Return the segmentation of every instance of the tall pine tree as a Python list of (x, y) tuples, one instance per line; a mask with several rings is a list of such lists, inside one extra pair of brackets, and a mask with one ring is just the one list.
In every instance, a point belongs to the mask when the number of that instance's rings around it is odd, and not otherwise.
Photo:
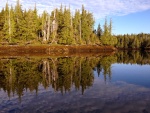
[(5, 12), (4, 7), (0, 13), (0, 41), (2, 41), (4, 34), (3, 36), (4, 32), (3, 34), (3, 29), (5, 21)]
[(13, 39), (15, 35), (15, 27), (14, 16), (14, 12), (13, 7), (9, 8), (8, 5), (8, 4), (7, 2), (5, 9), (5, 20), (3, 28), (3, 36), (4, 40), (5, 40), (10, 43), (13, 42)]
[(102, 32), (102, 30), (100, 24), (98, 24), (97, 32), (97, 36), (99, 39), (100, 40), (101, 40)]
[(93, 28), (94, 22), (93, 15), (85, 10), (84, 7), (85, 6), (82, 6), (81, 21), (81, 36), (84, 44), (89, 44), (91, 39), (90, 38), (90, 37), (93, 32)]
[(16, 31), (15, 36), (16, 34), (15, 39), (15, 41), (19, 42), (23, 42), (23, 44), (26, 40), (26, 27), (25, 14), (24, 16), (23, 11), (21, 7), (20, 2), (21, 1), (17, 0), (17, 3), (15, 7), (15, 15), (14, 13), (15, 17), (15, 27)]
[(65, 7), (64, 9), (62, 25), (58, 25), (61, 27), (60, 32), (58, 43), (61, 44), (68, 44), (69, 45), (75, 43), (74, 39), (73, 38), (73, 31), (72, 27), (73, 27), (71, 23), (71, 18), (72, 20), (70, 9), (68, 9)]
[(80, 25), (81, 19), (81, 15), (79, 10), (76, 10), (75, 13), (73, 20), (73, 31), (74, 35), (73, 35), (76, 42), (76, 44), (81, 44), (81, 38), (80, 34), (81, 28), (80, 30), (81, 26), (81, 23)]

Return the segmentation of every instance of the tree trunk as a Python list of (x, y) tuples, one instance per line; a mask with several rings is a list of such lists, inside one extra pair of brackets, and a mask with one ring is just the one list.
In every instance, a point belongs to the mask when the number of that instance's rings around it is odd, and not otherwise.
[(48, 23), (47, 27), (48, 25), (47, 30), (47, 39), (46, 37), (47, 41), (49, 41), (50, 33), (50, 16), (48, 16)]
[(80, 45), (81, 43), (81, 34), (82, 36), (81, 31), (81, 18), (80, 20), (80, 29), (79, 27), (80, 33)]
[(10, 14), (10, 9), (9, 12), (9, 21), (8, 19), (9, 27), (9, 44), (11, 41), (11, 27)]

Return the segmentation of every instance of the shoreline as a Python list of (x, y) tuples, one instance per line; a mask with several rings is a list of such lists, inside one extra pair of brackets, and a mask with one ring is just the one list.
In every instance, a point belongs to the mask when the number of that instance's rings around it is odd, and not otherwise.
[[(15, 57), (20, 56), (46, 56), (44, 57), (53, 56), (88, 56), (107, 55), (111, 55), (117, 52), (118, 51), (137, 51), (142, 49), (134, 49), (130, 48), (126, 49), (122, 48), (116, 48), (112, 46), (106, 46), (88, 45), (37, 45), (39, 46), (33, 45), (2, 45), (4, 46), (0, 46), (0, 57), (9, 56)], [(150, 50), (148, 49), (146, 49), (143, 51), (150, 52)]]
[(87, 45), (75, 46), (69, 45), (65, 46), (61, 45), (47, 45), (37, 46), (33, 45), (27, 46), (9, 45), (7, 46), (0, 46), (0, 57), (9, 57), (9, 56), (14, 58), (15, 57), (24, 56), (28, 57), (29, 56), (40, 56), (44, 57), (53, 56), (60, 56), (64, 57), (69, 56), (69, 57), (74, 56), (100, 56), (111, 55), (115, 53), (116, 50), (117, 49), (111, 46), (99, 46)]
[(26, 46), (22, 45), (7, 45), (3, 46), (0, 46), (0, 53), (11, 52), (17, 52), (21, 53), (28, 52), (32, 52), (39, 53), (37, 52), (44, 53), (59, 52), (61, 53), (64, 52), (70, 53), (75, 52), (81, 53), (90, 52), (95, 52), (110, 51), (116, 51), (117, 49), (115, 47), (111, 46), (104, 46), (88, 45), (76, 45), (78, 46), (74, 45), (41, 45), (43, 46), (39, 45), (41, 46), (31, 45)]

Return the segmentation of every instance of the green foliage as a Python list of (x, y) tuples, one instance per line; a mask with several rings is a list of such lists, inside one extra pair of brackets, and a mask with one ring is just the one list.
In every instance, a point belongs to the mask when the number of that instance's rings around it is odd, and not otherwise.
[(17, 2), (17, 4), (14, 11), (15, 13), (14, 12), (15, 20), (15, 26), (16, 30), (15, 35), (15, 39), (20, 42), (21, 41), (26, 41), (26, 36), (25, 38), (26, 34), (26, 28), (25, 15), (24, 16), (23, 11), (20, 4), (19, 0)]
[(23, 36), (25, 39), (25, 41), (31, 41), (35, 39), (37, 39), (37, 34), (38, 24), (37, 17), (37, 13), (36, 8), (34, 11), (30, 10), (29, 10), (26, 12), (24, 12), (24, 16), (26, 25), (24, 27), (24, 31)]
[(102, 32), (102, 30), (100, 24), (98, 24), (97, 32), (97, 36), (99, 39), (100, 40), (101, 40)]
[(107, 19), (105, 19), (104, 29), (103, 36), (102, 34), (101, 40), (104, 45), (110, 45), (115, 46), (117, 43), (117, 38), (116, 37), (112, 35), (112, 20), (110, 20), (110, 24), (108, 26)]
[(81, 21), (81, 34), (82, 40), (84, 44), (89, 44), (90, 43), (90, 39), (91, 37), (90, 36), (93, 32), (93, 28), (94, 22), (93, 15), (85, 10), (84, 7), (85, 6), (82, 6)]
[(73, 32), (72, 19), (70, 9), (66, 9), (65, 7), (63, 14), (64, 15), (62, 19), (62, 24), (60, 26), (61, 29), (60, 30), (58, 43), (61, 44), (65, 44), (69, 45), (74, 44), (75, 40), (73, 38)]
[(142, 49), (149, 48), (150, 46), (150, 34), (145, 34), (141, 33), (143, 34), (134, 34), (128, 35), (130, 34), (120, 35), (116, 36), (118, 41), (118, 44), (117, 42), (116, 47), (124, 49), (129, 49), (127, 48), (134, 49)]
[(0, 13), (0, 41), (2, 41), (3, 35), (3, 31), (4, 33), (3, 29), (5, 21), (5, 10), (3, 8), (2, 11)]
[(17, 3), (14, 9), (12, 8), (14, 7), (9, 8), (7, 3), (5, 9), (2, 10), (0, 14), (0, 18), (4, 21), (0, 21), (0, 34), (2, 37), (2, 41), (11, 43), (12, 42), (16, 42), (25, 43), (27, 40), (28, 42), (39, 38), (36, 38), (41, 36), (41, 30), (40, 17), (38, 16), (36, 6), (35, 6), (34, 10), (29, 9), (28, 11), (23, 11), (21, 6), (19, 0), (17, 0)]
[[(6, 40), (9, 39), (9, 17), (10, 19), (9, 14), (10, 11), (7, 3), (6, 3), (4, 15), (5, 15), (4, 18), (5, 22), (4, 20), (4, 24), (3, 29), (4, 37)], [(4, 32), (5, 31), (7, 32)]]
[(124, 37), (123, 37), (120, 35), (118, 35), (117, 38), (118, 41), (117, 42), (116, 47), (119, 48), (124, 48)]
[(105, 18), (105, 23), (103, 27), (103, 32), (99, 23), (97, 30), (93, 30), (94, 25), (94, 21), (93, 14), (86, 10), (85, 10), (84, 6), (82, 6), (82, 10), (76, 10), (74, 15), (71, 14), (71, 12), (70, 8), (66, 8), (61, 5), (59, 9), (57, 8), (49, 14), (45, 11), (43, 11), (42, 15), (39, 16), (37, 12), (36, 5), (33, 9), (25, 10), (23, 11), (19, 0), (17, 0), (16, 6), (14, 7), (9, 7), (8, 3), (0, 12), (0, 41), (2, 44), (5, 43), (12, 43), (25, 44), (36, 43), (55, 44), (70, 45), (79, 44), (94, 45), (96, 44), (101, 45), (101, 44), (109, 46), (114, 46), (118, 48), (129, 49), (127, 48), (133, 49), (137, 49), (142, 48), (140, 49), (150, 48), (150, 34), (143, 34), (145, 33), (138, 34), (134, 34), (128, 35), (130, 34), (120, 35), (113, 35), (112, 31), (113, 27), (111, 18), (109, 24)]
[(76, 10), (75, 13), (73, 20), (73, 35), (76, 42), (76, 44), (81, 44), (81, 39), (80, 35), (81, 25), (80, 27), (81, 21), (81, 15), (79, 10)]
[(39, 41), (45, 43), (56, 43), (65, 45), (78, 44), (82, 44), (80, 43), (87, 44), (92, 44), (96, 42), (95, 40), (95, 36), (93, 32), (94, 21), (92, 13), (90, 13), (84, 9), (84, 5), (82, 8), (82, 12), (80, 15), (80, 11), (76, 9), (75, 15), (71, 14), (70, 8), (63, 7), (61, 4), (60, 9), (56, 9), (50, 13), (52, 14), (50, 15), (44, 11), (40, 17), (37, 13), (36, 4), (34, 10), (31, 9), (23, 11), (19, 0), (17, 0), (17, 1), (16, 5), (14, 9), (12, 7), (10, 10), (7, 3), (5, 9), (0, 12), (1, 19), (5, 18), (4, 19), (4, 21), (0, 21), (0, 34), (3, 38), (4, 41), (9, 42), (25, 43), (35, 41)]
[(14, 11), (12, 7), (11, 6), (11, 10), (8, 6), (8, 5), (7, 3), (5, 9), (4, 13), (5, 17), (4, 15), (4, 21), (5, 19), (4, 23), (2, 31), (3, 31), (3, 40), (4, 40), (11, 43), (12, 42), (12, 38), (14, 38), (15, 34), (15, 28), (14, 15)]

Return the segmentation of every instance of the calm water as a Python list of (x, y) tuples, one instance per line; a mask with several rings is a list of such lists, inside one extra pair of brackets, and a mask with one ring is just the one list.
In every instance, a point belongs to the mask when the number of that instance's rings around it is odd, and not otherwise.
[(106, 55), (101, 56), (79, 57), (50, 57), (46, 58), (40, 57), (25, 57), (9, 58), (4, 57), (0, 59), (0, 113), (53, 113), (78, 113), (82, 112), (89, 113), (141, 113), (150, 113), (150, 53), (131, 52), (121, 52), (110, 56)]

